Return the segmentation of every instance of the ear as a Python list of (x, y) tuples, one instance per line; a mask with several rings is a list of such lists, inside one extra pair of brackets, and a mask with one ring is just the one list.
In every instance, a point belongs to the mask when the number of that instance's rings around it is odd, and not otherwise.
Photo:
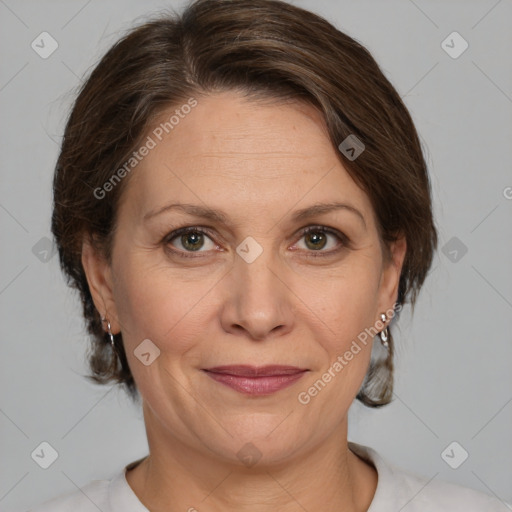
[(384, 259), (379, 290), (378, 305), (377, 315), (390, 309), (392, 309), (397, 300), (401, 272), (405, 257), (407, 248), (406, 240), (404, 235), (400, 234), (396, 241), (390, 243), (387, 257)]
[(104, 256), (99, 253), (99, 250), (94, 247), (89, 237), (85, 235), (82, 245), (81, 261), (84, 269), (89, 287), (95, 306), (102, 318), (105, 317), (110, 321), (112, 334), (116, 334), (120, 329), (116, 307), (114, 299), (112, 284), (112, 273), (111, 268)]

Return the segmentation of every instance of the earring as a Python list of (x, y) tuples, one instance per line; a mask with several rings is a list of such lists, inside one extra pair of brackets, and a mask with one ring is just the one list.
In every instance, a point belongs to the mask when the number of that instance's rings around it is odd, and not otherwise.
[(110, 322), (105, 318), (107, 317), (102, 317), (102, 322), (106, 322), (107, 324), (107, 332), (110, 338), (110, 343), (112, 347), (113, 350), (115, 350), (114, 340), (114, 336), (112, 332), (111, 331), (111, 326)]
[[(389, 336), (389, 330), (387, 326), (380, 332), (381, 344), (386, 348), (390, 347), (389, 346), (388, 340)], [(384, 324), (387, 320), (387, 316), (383, 313), (379, 316), (381, 316), (381, 320)]]

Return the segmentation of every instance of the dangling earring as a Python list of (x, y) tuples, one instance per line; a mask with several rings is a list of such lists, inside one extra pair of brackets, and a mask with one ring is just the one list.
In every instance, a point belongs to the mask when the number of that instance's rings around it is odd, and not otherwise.
[(111, 346), (114, 351), (116, 350), (114, 343), (114, 336), (112, 332), (111, 331), (111, 325), (109, 321), (105, 318), (107, 317), (103, 317), (102, 320), (102, 322), (106, 322), (107, 324), (107, 332), (110, 338), (110, 342)]
[[(384, 347), (387, 348), (389, 347), (388, 339), (389, 337), (389, 333), (388, 326), (386, 326), (380, 333), (381, 342)], [(383, 313), (379, 316), (381, 316), (381, 321), (385, 324), (387, 320), (387, 316)]]

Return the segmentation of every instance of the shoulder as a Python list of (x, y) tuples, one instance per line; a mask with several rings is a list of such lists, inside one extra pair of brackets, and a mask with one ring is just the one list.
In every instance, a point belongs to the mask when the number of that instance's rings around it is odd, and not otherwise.
[(111, 479), (93, 480), (84, 486), (74, 491), (59, 496), (43, 503), (31, 509), (27, 512), (145, 512), (149, 511), (144, 507), (128, 484), (126, 478), (126, 471), (140, 463), (145, 457), (130, 463), (117, 472)]
[(441, 480), (435, 475), (430, 478), (404, 471), (386, 460), (377, 452), (373, 449), (359, 444), (349, 442), (350, 449), (359, 456), (370, 463), (376, 468), (378, 475), (378, 483), (374, 498), (368, 512), (383, 512), (401, 510), (405, 512), (452, 512), (456, 510), (464, 510), (464, 512), (505, 512), (509, 509), (506, 503), (496, 498), (475, 490)]
[(507, 505), (496, 498), (470, 488), (440, 480), (435, 476), (430, 479), (403, 471), (396, 474), (396, 486), (408, 505), (404, 507), (404, 512), (421, 512), (433, 510), (440, 512), (451, 512), (455, 510), (463, 510), (467, 512), (503, 512), (507, 511)]
[(93, 480), (78, 490), (70, 492), (54, 498), (39, 505), (29, 510), (28, 512), (67, 512), (71, 511), (76, 512), (98, 512), (99, 509), (105, 512), (109, 511), (108, 500), (108, 488), (111, 480)]

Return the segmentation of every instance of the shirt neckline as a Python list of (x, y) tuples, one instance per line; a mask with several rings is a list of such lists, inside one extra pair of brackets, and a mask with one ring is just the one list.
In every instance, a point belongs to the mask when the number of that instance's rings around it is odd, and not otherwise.
[[(348, 441), (348, 448), (356, 455), (370, 464), (376, 469), (378, 476), (377, 486), (374, 495), (367, 512), (378, 512), (377, 508), (383, 503), (389, 503), (393, 498), (390, 493), (393, 486), (388, 485), (394, 474), (394, 469), (381, 457), (377, 451), (370, 447), (353, 442)], [(145, 459), (146, 456), (128, 464), (110, 481), (108, 489), (108, 499), (112, 512), (128, 510), (132, 512), (149, 512), (149, 510), (144, 506), (130, 486), (126, 478), (126, 473)]]

